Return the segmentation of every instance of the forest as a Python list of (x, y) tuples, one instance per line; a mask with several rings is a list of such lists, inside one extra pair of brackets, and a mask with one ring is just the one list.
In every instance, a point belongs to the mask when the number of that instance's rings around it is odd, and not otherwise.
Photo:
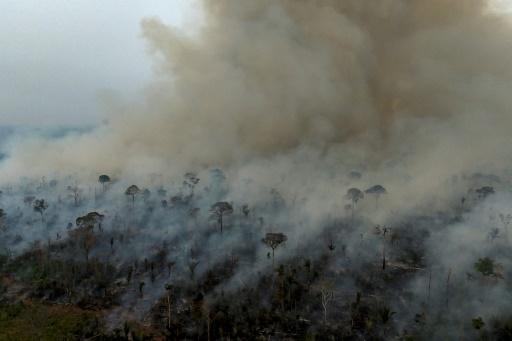
[[(1, 281), (0, 340), (71, 340), (75, 339), (122, 340), (296, 340), (407, 340), (458, 339), (507, 340), (512, 336), (510, 269), (511, 250), (509, 237), (512, 215), (502, 208), (502, 199), (510, 195), (510, 184), (493, 175), (474, 174), (456, 179), (446, 186), (467, 186), (467, 191), (442, 210), (427, 214), (411, 214), (380, 224), (375, 218), (394, 194), (384, 186), (366, 184), (364, 172), (352, 171), (344, 176), (348, 191), (339, 194), (340, 213), (322, 218), (313, 235), (303, 232), (311, 222), (294, 219), (308, 198), (282, 196), (277, 189), (260, 189), (248, 179), (244, 180), (242, 194), (234, 192), (226, 175), (221, 169), (210, 169), (200, 175), (190, 172), (166, 185), (158, 173), (145, 180), (151, 186), (130, 185), (112, 175), (99, 175), (96, 183), (79, 183), (71, 176), (65, 179), (25, 179), (14, 185), (3, 187), (1, 197)], [(259, 190), (261, 200), (253, 201), (244, 194)], [(474, 235), (471, 239), (461, 237), (461, 233)]]

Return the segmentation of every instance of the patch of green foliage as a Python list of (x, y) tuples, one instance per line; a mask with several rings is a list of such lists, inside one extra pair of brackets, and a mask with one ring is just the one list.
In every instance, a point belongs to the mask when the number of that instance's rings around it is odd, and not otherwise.
[(494, 272), (495, 265), (493, 260), (487, 257), (483, 258), (480, 258), (474, 265), (475, 270), (479, 272), (485, 276), (490, 276), (495, 275), (495, 270)]
[(472, 324), (475, 329), (478, 330), (482, 329), (485, 325), (485, 324), (482, 318), (481, 317), (477, 317), (477, 318), (472, 319)]
[(0, 341), (7, 341), (16, 340), (20, 341), (29, 340), (53, 340), (80, 340), (85, 338), (97, 336), (102, 334), (102, 327), (97, 317), (94, 313), (63, 305), (45, 305), (33, 302), (26, 302), (8, 305), (2, 305), (0, 308)]

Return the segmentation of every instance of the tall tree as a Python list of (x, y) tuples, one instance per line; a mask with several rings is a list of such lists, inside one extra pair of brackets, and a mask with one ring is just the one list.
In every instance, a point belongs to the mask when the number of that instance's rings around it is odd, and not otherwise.
[(4, 230), (5, 228), (5, 222), (6, 214), (4, 210), (0, 208), (0, 230)]
[(330, 303), (334, 300), (335, 296), (334, 287), (334, 283), (330, 281), (324, 280), (322, 281), (321, 281), (317, 288), (318, 291), (321, 299), (321, 302), (323, 310), (323, 320), (324, 324), (327, 324), (327, 319), (328, 307)]
[(376, 209), (378, 209), (378, 201), (381, 195), (383, 195), (387, 194), (387, 192), (385, 188), (383, 186), (379, 185), (375, 185), (365, 190), (366, 195), (367, 194), (372, 195), (375, 197), (375, 201)]
[(353, 219), (356, 206), (359, 200), (360, 200), (364, 198), (364, 195), (362, 191), (357, 188), (351, 188), (347, 191), (346, 198), (350, 200), (351, 200), (352, 204), (351, 208), (352, 210), (352, 219)]
[(44, 217), (44, 213), (49, 206), (46, 200), (42, 199), (36, 199), (33, 203), (33, 209), (41, 215), (41, 216), (42, 221)]
[(130, 196), (132, 199), (132, 203), (134, 206), (135, 201), (135, 197), (140, 191), (140, 190), (137, 185), (132, 185), (128, 187), (125, 192), (125, 195)]
[(282, 244), (287, 240), (287, 236), (282, 233), (267, 233), (266, 236), (262, 240), (266, 245), (272, 249), (272, 263), (274, 266), (275, 249)]
[(107, 175), (103, 174), (104, 175), (100, 175), (98, 179), (98, 182), (102, 184), (103, 190), (104, 193), (106, 190), (107, 185), (111, 182), (111, 178)]
[(79, 206), (80, 202), (81, 195), (83, 191), (78, 185), (74, 185), (72, 186), (68, 186), (67, 188), (70, 193), (70, 194), (73, 198), (75, 207), (76, 206)]
[(233, 208), (231, 204), (227, 202), (216, 202), (210, 209), (210, 211), (215, 218), (216, 218), (218, 223), (219, 223), (221, 233), (222, 235), (223, 229), (223, 224), (224, 226), (223, 220), (225, 215), (228, 215), (233, 213)]
[(99, 230), (101, 230), (101, 223), (105, 216), (97, 212), (91, 212), (86, 215), (81, 217), (76, 218), (76, 226), (79, 228), (85, 228), (93, 230), (96, 225), (98, 225)]

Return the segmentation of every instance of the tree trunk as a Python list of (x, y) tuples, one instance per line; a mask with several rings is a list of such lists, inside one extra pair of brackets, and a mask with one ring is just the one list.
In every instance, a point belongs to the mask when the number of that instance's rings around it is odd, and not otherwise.
[(386, 268), (386, 264), (385, 247), (385, 239), (384, 242), (383, 246), (382, 259), (382, 270), (385, 270)]
[(170, 294), (168, 291), (167, 297), (168, 313), (168, 328), (170, 331), (171, 325), (171, 309), (170, 298)]
[(210, 317), (208, 314), (207, 319), (207, 340), (210, 341), (210, 326), (211, 320), (210, 322)]
[(427, 303), (429, 303), (431, 290), (431, 283), (432, 271), (430, 268), (429, 273), (428, 287), (427, 298)]
[(223, 233), (223, 215), (221, 212), (219, 219), (220, 224), (221, 234)]

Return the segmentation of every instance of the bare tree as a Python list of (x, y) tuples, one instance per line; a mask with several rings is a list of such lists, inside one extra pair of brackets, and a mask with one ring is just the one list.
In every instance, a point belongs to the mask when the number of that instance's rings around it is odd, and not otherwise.
[(328, 307), (330, 303), (334, 300), (335, 296), (334, 287), (334, 283), (330, 281), (324, 280), (325, 281), (321, 281), (317, 287), (317, 289), (320, 295), (322, 307), (323, 307), (323, 316), (324, 324), (327, 324), (327, 319)]
[(276, 248), (287, 240), (287, 236), (282, 233), (267, 233), (264, 239), (262, 239), (263, 242), (272, 249), (272, 263), (274, 266), (274, 258), (275, 250)]
[(375, 234), (380, 235), (382, 238), (382, 270), (386, 270), (386, 238), (391, 232), (391, 227), (389, 227), (377, 225), (375, 228)]
[(223, 220), (225, 215), (228, 215), (233, 213), (233, 208), (231, 204), (227, 202), (216, 202), (210, 209), (210, 211), (215, 218), (216, 218), (218, 223), (219, 223), (221, 233), (222, 235), (223, 229)]

